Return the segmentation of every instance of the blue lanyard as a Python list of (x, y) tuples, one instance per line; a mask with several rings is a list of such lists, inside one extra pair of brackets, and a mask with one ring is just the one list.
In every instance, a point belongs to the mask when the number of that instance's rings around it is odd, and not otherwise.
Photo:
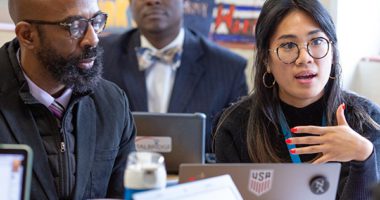
[[(289, 127), (285, 117), (281, 108), (279, 113), (281, 130), (285, 138), (285, 140), (292, 137), (292, 135)], [(299, 155), (290, 153), (290, 150), (297, 147), (293, 144), (287, 144), (287, 146), (291, 159), (293, 163), (301, 163), (301, 160)], [(327, 124), (325, 113), (323, 111), (322, 120), (322, 126), (326, 126)]]

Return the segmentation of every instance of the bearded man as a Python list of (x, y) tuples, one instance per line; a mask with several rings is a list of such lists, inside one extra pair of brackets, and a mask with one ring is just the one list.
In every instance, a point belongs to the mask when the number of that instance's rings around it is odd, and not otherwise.
[(15, 30), (16, 36), (14, 40), (7, 43), (0, 49), (0, 143), (15, 144), (27, 144), (33, 149), (34, 157), (30, 199), (77, 199), (100, 198), (121, 198), (123, 194), (123, 175), (128, 154), (135, 149), (135, 130), (128, 103), (125, 93), (115, 85), (101, 78), (102, 68), (101, 56), (102, 51), (98, 46), (98, 34), (103, 31), (108, 15), (99, 10), (97, 0), (8, 0), (9, 13), (16, 26)]

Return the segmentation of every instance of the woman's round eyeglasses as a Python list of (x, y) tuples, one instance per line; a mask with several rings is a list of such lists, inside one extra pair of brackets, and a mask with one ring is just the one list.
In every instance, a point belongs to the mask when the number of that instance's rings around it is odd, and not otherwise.
[[(300, 53), (300, 48), (298, 44), (293, 42), (287, 42), (280, 45), (275, 49), (269, 49), (269, 51), (272, 51), (276, 53), (278, 58), (284, 63), (286, 64), (290, 64), (295, 62), (299, 57)], [(313, 39), (308, 42), (306, 48), (308, 53), (312, 58), (317, 59), (322, 59), (328, 54), (330, 46), (331, 41), (325, 38), (321, 37), (318, 37)]]

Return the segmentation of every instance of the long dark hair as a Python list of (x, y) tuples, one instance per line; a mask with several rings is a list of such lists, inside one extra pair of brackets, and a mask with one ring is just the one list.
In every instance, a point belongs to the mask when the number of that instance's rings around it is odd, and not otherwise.
[(248, 97), (251, 102), (250, 115), (248, 120), (247, 137), (248, 152), (250, 157), (253, 162), (285, 162), (284, 158), (280, 158), (277, 154), (273, 144), (271, 144), (270, 137), (274, 133), (269, 133), (269, 127), (274, 127), (277, 133), (279, 132), (278, 123), (279, 121), (278, 110), (280, 106), (280, 100), (278, 95), (279, 89), (277, 84), (272, 88), (265, 87), (263, 83), (263, 77), (266, 70), (269, 54), (269, 44), (277, 27), (284, 17), (292, 11), (296, 10), (300, 10), (305, 12), (320, 26), (321, 30), (325, 33), (332, 43), (333, 60), (331, 68), (330, 78), (325, 87), (324, 96), (326, 107), (327, 121), (328, 125), (336, 125), (335, 114), (336, 110), (341, 103), (345, 102), (348, 107), (354, 115), (349, 121), (350, 125), (356, 130), (361, 130), (364, 123), (367, 123), (378, 128), (378, 126), (369, 116), (364, 110), (350, 99), (346, 98), (346, 93), (341, 90), (341, 68), (339, 64), (339, 53), (337, 47), (337, 39), (335, 27), (331, 17), (318, 0), (267, 0), (264, 4), (256, 26), (256, 38), (257, 52), (254, 67), (254, 87), (250, 96)]

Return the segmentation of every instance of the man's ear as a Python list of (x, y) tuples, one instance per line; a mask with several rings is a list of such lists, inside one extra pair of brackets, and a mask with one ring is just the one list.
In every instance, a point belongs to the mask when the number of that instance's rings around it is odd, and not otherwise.
[(30, 24), (22, 21), (16, 24), (15, 32), (18, 40), (20, 44), (20, 46), (23, 46), (28, 49), (32, 49), (35, 47), (35, 43), (37, 38), (37, 32), (35, 28)]

